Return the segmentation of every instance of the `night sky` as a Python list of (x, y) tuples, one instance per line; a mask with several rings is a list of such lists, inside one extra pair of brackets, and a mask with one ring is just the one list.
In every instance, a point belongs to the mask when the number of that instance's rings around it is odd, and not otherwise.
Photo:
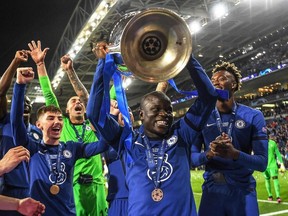
[[(28, 49), (28, 43), (32, 40), (41, 40), (42, 44), (42, 48), (49, 47), (49, 50), (45, 60), (46, 65), (49, 65), (59, 41), (70, 18), (79, 0), (47, 0), (49, 1), (41, 0), (18, 0), (12, 1), (1, 1), (0, 6), (0, 25), (1, 29), (0, 52), (0, 75), (2, 75), (14, 57), (17, 50)], [(28, 62), (21, 66), (31, 66), (35, 67), (33, 60), (29, 58)]]

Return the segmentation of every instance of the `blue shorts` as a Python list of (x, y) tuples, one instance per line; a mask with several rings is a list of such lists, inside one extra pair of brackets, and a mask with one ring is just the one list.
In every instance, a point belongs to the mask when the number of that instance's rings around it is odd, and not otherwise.
[(232, 216), (259, 216), (259, 210), (257, 200), (257, 194), (255, 188), (245, 189), (229, 185), (227, 183), (221, 184), (213, 183), (207, 187), (203, 186), (203, 192), (199, 208), (199, 216), (205, 216), (209, 215), (218, 216), (223, 216), (227, 215)]
[(108, 212), (108, 216), (127, 216), (128, 214), (128, 198), (124, 198), (122, 199), (118, 199), (112, 200), (109, 204)]

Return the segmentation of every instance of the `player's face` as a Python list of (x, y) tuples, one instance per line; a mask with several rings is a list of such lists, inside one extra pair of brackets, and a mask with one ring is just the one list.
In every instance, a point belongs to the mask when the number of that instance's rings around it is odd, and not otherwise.
[(234, 92), (235, 88), (236, 88), (237, 84), (233, 75), (227, 71), (223, 70), (217, 71), (219, 72), (214, 73), (211, 79), (212, 83), (213, 84), (215, 88), (224, 90), (228, 90), (230, 92), (228, 93)]
[(78, 116), (83, 117), (86, 110), (84, 105), (83, 103), (78, 96), (75, 96), (70, 98), (67, 104), (66, 113), (70, 114), (69, 115), (69, 116), (73, 116), (77, 117)]
[(43, 134), (44, 142), (50, 141), (52, 142), (60, 139), (61, 132), (63, 127), (63, 118), (61, 113), (59, 112), (47, 112), (39, 118), (37, 122), (37, 127), (41, 129)]
[(168, 132), (172, 124), (173, 120), (173, 109), (170, 101), (166, 99), (157, 97), (157, 96), (152, 95), (147, 98), (143, 104), (142, 109), (140, 112), (140, 118), (142, 121), (144, 127), (145, 133), (148, 137), (155, 138), (163, 138)]
[(25, 96), (24, 105), (24, 113), (31, 113), (32, 107), (31, 101), (29, 97)]
[(29, 122), (30, 116), (32, 110), (32, 106), (30, 98), (27, 96), (25, 96), (24, 101), (24, 110), (23, 117), (25, 122)]

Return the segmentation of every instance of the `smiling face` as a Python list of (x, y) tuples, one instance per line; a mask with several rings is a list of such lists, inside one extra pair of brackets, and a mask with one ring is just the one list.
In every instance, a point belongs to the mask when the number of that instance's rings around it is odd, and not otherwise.
[(145, 97), (141, 102), (140, 118), (142, 121), (144, 128), (145, 133), (148, 137), (155, 138), (164, 138), (164, 137), (168, 132), (172, 124), (173, 120), (173, 113), (172, 115), (173, 110), (170, 99), (163, 93), (161, 92), (153, 92), (143, 97)]
[(61, 111), (53, 110), (46, 110), (46, 111), (39, 115), (38, 119), (36, 123), (37, 127), (42, 131), (43, 135), (43, 139), (45, 144), (51, 144), (49, 145), (58, 144), (63, 126), (63, 119)]
[(70, 120), (73, 122), (74, 119), (81, 120), (83, 119), (84, 121), (84, 115), (86, 110), (84, 105), (83, 103), (78, 96), (74, 96), (70, 98), (67, 104), (66, 111), (66, 112), (69, 116)]
[(47, 112), (39, 118), (37, 122), (37, 127), (40, 128), (43, 134), (43, 139), (46, 144), (55, 144), (60, 138), (61, 133), (63, 125), (63, 118), (61, 113), (57, 112)]

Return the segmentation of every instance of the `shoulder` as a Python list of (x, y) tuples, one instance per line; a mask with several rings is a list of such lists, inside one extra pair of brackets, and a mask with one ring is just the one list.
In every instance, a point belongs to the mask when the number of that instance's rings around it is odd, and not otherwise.
[(62, 146), (63, 149), (68, 148), (72, 149), (75, 148), (80, 145), (80, 146), (84, 143), (80, 142), (77, 142), (71, 140), (64, 142), (60, 142)]
[(257, 109), (253, 108), (250, 107), (242, 104), (237, 104), (238, 108), (237, 106), (237, 114), (244, 114), (255, 115), (253, 116), (257, 115), (261, 115), (261, 116), (263, 115), (261, 111)]

